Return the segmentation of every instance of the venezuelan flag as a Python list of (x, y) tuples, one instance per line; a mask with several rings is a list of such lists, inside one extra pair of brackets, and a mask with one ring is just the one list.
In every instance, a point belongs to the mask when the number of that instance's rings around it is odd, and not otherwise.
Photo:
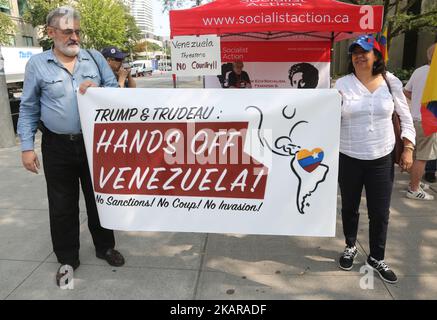
[(387, 64), (388, 60), (389, 60), (388, 49), (388, 34), (387, 27), (386, 27), (383, 32), (381, 36), (380, 41), (382, 52), (383, 58), (386, 64)]
[(436, 132), (437, 132), (437, 56), (434, 51), (433, 58), (431, 64), (427, 80), (423, 94), (422, 99), (422, 105), (421, 109), (422, 119), (422, 125), (425, 135), (428, 136)]
[(388, 47), (387, 42), (388, 34), (387, 27), (385, 27), (382, 33), (377, 33), (375, 37), (379, 43), (381, 48), (381, 52), (385, 63), (387, 64), (388, 60)]

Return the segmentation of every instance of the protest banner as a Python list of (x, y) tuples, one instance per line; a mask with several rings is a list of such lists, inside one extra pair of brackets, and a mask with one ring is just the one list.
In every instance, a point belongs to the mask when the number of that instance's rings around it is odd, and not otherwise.
[(221, 65), (220, 46), (220, 38), (215, 35), (207, 35), (203, 36), (187, 36), (175, 37), (171, 39), (171, 56), (173, 71), (176, 75), (181, 76), (215, 75), (220, 74)]
[(81, 123), (102, 226), (109, 229), (140, 231), (168, 231), (314, 236), (335, 236), (340, 119), (340, 96), (336, 90), (310, 90), (286, 89), (274, 91), (258, 89), (246, 90), (196, 89), (132, 89), (92, 88), (84, 95), (78, 95)]

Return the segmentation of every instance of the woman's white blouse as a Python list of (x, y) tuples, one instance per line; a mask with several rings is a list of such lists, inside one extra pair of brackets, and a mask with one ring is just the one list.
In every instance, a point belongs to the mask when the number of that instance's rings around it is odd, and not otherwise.
[(339, 90), (343, 97), (341, 116), (340, 152), (354, 158), (365, 160), (374, 160), (385, 156), (393, 151), (395, 144), (395, 138), (392, 120), (392, 113), (395, 109), (401, 120), (401, 137), (406, 138), (415, 144), (415, 139), (416, 135), (412, 118), (406, 98), (402, 91), (403, 87), (401, 81), (392, 74), (387, 72), (387, 78), (390, 84), (393, 96), (389, 92), (386, 82), (384, 81), (377, 90), (372, 93), (362, 84), (354, 74), (350, 74), (337, 80), (335, 88)]

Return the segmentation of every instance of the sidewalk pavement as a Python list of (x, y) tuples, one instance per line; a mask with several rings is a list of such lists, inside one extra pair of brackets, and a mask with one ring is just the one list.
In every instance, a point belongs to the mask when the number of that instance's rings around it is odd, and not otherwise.
[[(27, 172), (21, 166), (19, 146), (0, 150), (0, 299), (437, 299), (437, 200), (429, 202), (420, 202), (404, 198), (408, 175), (398, 173), (393, 193), (386, 261), (398, 273), (399, 281), (396, 285), (385, 284), (375, 276), (373, 289), (360, 289), (361, 268), (368, 252), (368, 223), (364, 197), (362, 203), (362, 215), (359, 231), (359, 254), (353, 270), (349, 272), (339, 270), (336, 263), (339, 254), (344, 248), (341, 223), (341, 217), (337, 215), (337, 236), (333, 238), (319, 238), (215, 234), (146, 232), (116, 232), (117, 247), (126, 257), (126, 266), (114, 269), (95, 257), (92, 241), (88, 230), (84, 204), (81, 200), (81, 266), (75, 273), (74, 290), (61, 290), (56, 287), (54, 277), (58, 266), (51, 245), (45, 180), (42, 171), (38, 176)], [(437, 184), (434, 184), (432, 193), (437, 197)]]

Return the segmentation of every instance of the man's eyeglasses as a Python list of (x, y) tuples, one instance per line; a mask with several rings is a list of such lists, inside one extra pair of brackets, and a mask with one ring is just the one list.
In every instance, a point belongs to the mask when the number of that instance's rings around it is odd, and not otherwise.
[(61, 31), (62, 34), (66, 36), (71, 36), (74, 32), (78, 38), (81, 34), (81, 30), (79, 29), (74, 30), (72, 29), (63, 29), (52, 26), (51, 27), (60, 31)]

